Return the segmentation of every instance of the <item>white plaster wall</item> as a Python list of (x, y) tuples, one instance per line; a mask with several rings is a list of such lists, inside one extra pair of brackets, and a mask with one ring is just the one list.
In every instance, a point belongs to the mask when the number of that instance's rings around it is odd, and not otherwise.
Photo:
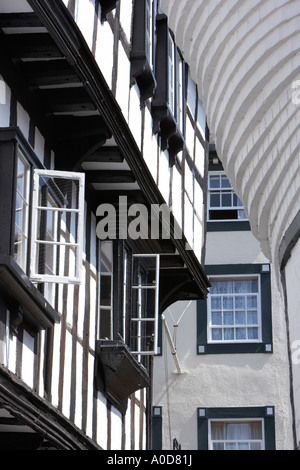
[[(284, 308), (276, 281), (276, 276), (272, 273), (273, 354), (240, 354), (196, 355), (196, 347), (197, 315), (195, 302), (178, 302), (164, 313), (172, 336), (174, 334), (173, 325), (178, 323), (176, 342), (178, 357), (181, 368), (184, 373), (179, 376), (176, 372), (176, 367), (165, 336), (163, 336), (163, 346), (164, 356), (154, 358), (154, 375), (153, 406), (163, 406), (163, 435), (164, 449), (170, 449), (172, 439), (176, 437), (184, 450), (197, 450), (197, 407), (228, 407), (275, 406), (276, 450), (293, 448), (291, 428), (288, 365)], [(257, 241), (249, 231), (243, 232), (208, 232), (207, 237), (207, 247), (206, 264), (234, 264), (263, 263), (268, 262)]]

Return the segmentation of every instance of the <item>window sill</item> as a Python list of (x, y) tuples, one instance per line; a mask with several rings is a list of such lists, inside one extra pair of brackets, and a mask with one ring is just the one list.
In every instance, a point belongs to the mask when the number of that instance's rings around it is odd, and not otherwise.
[(273, 350), (272, 344), (262, 343), (232, 343), (228, 344), (214, 343), (210, 343), (203, 345), (198, 345), (197, 351), (198, 355), (219, 354), (272, 354)]
[(12, 257), (2, 255), (0, 258), (0, 288), (13, 312), (17, 314), (12, 316), (18, 317), (18, 324), (23, 320), (35, 331), (43, 330), (54, 325), (54, 323), (59, 323), (60, 319), (59, 315), (51, 306), (44, 297), (32, 283), (13, 259)]
[(147, 371), (134, 357), (127, 346), (122, 341), (104, 340), (97, 340), (96, 345), (95, 376), (95, 381), (96, 387), (100, 392), (105, 393), (110, 402), (121, 412), (126, 413), (128, 397), (137, 390), (144, 388), (150, 385), (150, 379)]
[(229, 221), (231, 222), (225, 221), (208, 221), (207, 224), (207, 231), (211, 232), (232, 231), (251, 231), (251, 229), (249, 221)]

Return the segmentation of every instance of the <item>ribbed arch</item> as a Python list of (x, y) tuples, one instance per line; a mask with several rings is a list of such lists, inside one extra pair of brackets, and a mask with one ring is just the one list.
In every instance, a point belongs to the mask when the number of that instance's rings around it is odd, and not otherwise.
[(254, 235), (259, 239), (265, 252), (273, 262), (277, 263), (277, 252), (280, 242), (299, 207), (300, 190), (297, 183), (300, 166), (298, 136), (300, 106), (292, 102), (292, 82), (300, 79), (300, 0), (192, 0), (161, 0), (161, 9), (167, 13), (178, 44), (183, 50), (185, 58), (190, 65), (192, 76), (198, 86), (205, 108), (211, 133), (215, 140), (217, 151), (233, 187), (241, 198), (249, 218)]

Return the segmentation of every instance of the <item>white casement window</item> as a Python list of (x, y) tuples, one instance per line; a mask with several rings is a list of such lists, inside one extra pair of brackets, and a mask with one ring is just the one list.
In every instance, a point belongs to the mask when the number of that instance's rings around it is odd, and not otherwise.
[(17, 167), (17, 180), (16, 195), (15, 218), (14, 248), (14, 258), (15, 260), (22, 270), (26, 272), (27, 265), (28, 243), (29, 221), (30, 176), (30, 166), (23, 154), (20, 150), (18, 150)]
[(113, 339), (113, 245), (112, 241), (101, 241), (100, 246), (100, 289), (99, 287), (100, 295), (100, 310), (99, 333), (99, 338), (104, 339)]
[(230, 420), (226, 421), (222, 420), (209, 420), (209, 450), (264, 450), (265, 446), (264, 441), (264, 432), (263, 419), (255, 419), (251, 420)]
[[(159, 255), (146, 254), (138, 255), (140, 254), (133, 255), (134, 261), (133, 270), (134, 282), (131, 289), (135, 292), (134, 297), (136, 301), (136, 307), (131, 319), (131, 338), (133, 354), (142, 355), (157, 355), (158, 318), (159, 296), (159, 279), (160, 259)], [(141, 269), (141, 261), (145, 269)]]
[(243, 220), (248, 220), (244, 210), (242, 202), (240, 200), (233, 190), (229, 180), (224, 172), (210, 172), (208, 176), (208, 221), (217, 221), (224, 220), (228, 221)]
[(35, 169), (34, 174), (34, 181), (32, 205), (32, 225), (31, 248), (30, 279), (35, 282), (58, 283), (69, 283), (80, 284), (81, 278), (84, 208), (84, 175), (80, 173), (44, 170)]
[(248, 276), (211, 278), (211, 286), (208, 298), (208, 342), (215, 343), (261, 342), (261, 305), (260, 282), (259, 275), (251, 277)]

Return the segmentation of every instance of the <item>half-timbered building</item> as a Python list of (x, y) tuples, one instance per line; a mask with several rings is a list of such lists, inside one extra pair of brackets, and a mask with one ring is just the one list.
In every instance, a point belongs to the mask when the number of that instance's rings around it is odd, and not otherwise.
[(151, 406), (152, 362), (159, 346), (159, 314), (177, 300), (205, 299), (209, 283), (202, 267), (205, 248), (205, 192), (207, 142), (205, 114), (187, 66), (156, 0), (0, 0), (0, 383), (0, 448), (7, 450), (63, 449), (67, 450), (146, 449), (151, 447)]

